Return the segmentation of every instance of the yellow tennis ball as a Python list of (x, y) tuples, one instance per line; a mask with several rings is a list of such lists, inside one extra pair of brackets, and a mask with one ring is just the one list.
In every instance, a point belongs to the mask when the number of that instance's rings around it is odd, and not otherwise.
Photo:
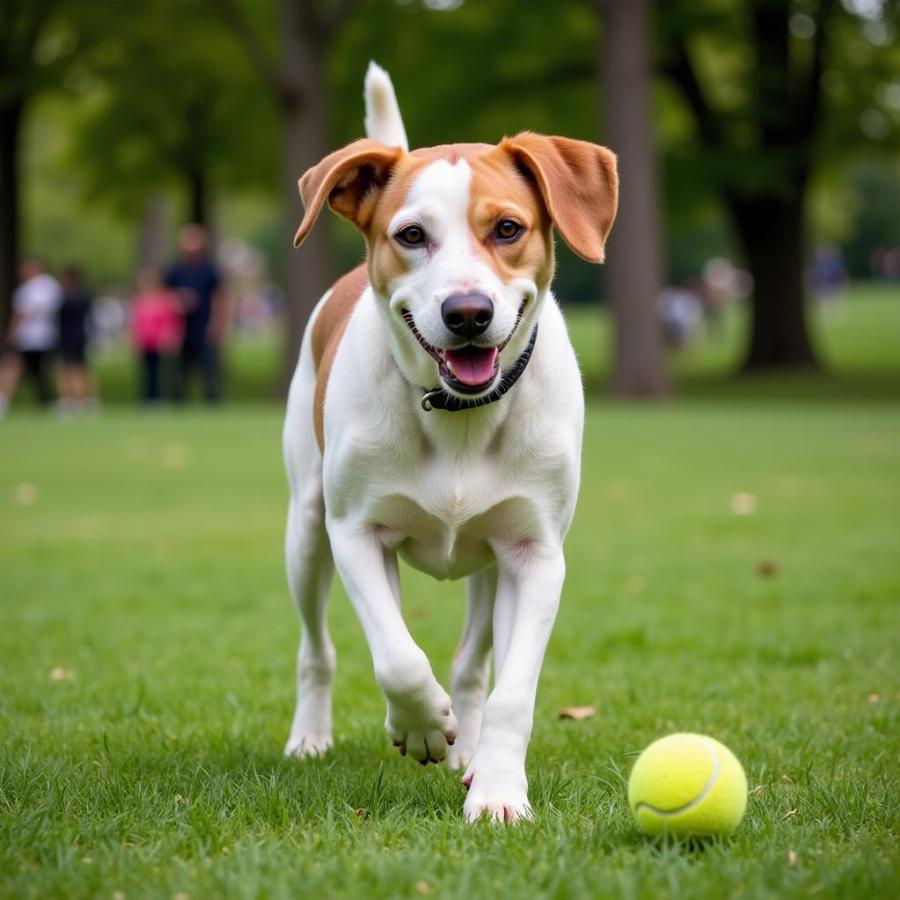
[(680, 838), (718, 836), (728, 836), (736, 829), (744, 814), (748, 797), (746, 776), (740, 762), (725, 745), (707, 736), (687, 733), (678, 733), (659, 739), (646, 748), (637, 759), (629, 778), (628, 791), (629, 805), (641, 830), (651, 836), (669, 835)]

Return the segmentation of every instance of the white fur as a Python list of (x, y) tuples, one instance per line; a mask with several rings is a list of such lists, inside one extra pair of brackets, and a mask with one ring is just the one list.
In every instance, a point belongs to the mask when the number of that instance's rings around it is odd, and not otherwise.
[[(508, 284), (471, 252), (466, 217), (471, 176), (467, 163), (435, 162), (420, 173), (394, 223), (402, 227), (405, 216), (424, 225), (435, 242), (431, 250), (412, 250), (412, 269), (381, 298), (368, 288), (355, 308), (334, 359), (324, 405), (325, 454), (319, 454), (312, 428), (314, 377), (308, 328), (289, 398), (283, 445), (292, 493), (286, 547), (289, 580), (304, 621), (298, 665), (298, 705), (286, 751), (299, 756), (321, 752), (331, 745), (331, 686), (335, 659), (324, 616), (332, 558), (361, 622), (372, 654), (376, 680), (387, 698), (387, 732), (413, 759), (442, 761), (466, 770), (464, 815), (469, 821), (485, 816), (507, 821), (531, 817), (524, 766), (540, 669), (557, 610), (564, 576), (563, 540), (571, 522), (578, 490), (583, 413), (581, 380), (563, 319), (552, 294), (527, 281)], [(427, 341), (447, 346), (439, 305), (448, 294), (459, 289), (483, 291), (494, 299), (495, 315), (487, 336), (496, 343), (510, 336), (523, 298), (525, 314), (500, 362), (503, 370), (519, 356), (536, 322), (540, 327), (531, 362), (516, 385), (498, 402), (476, 410), (453, 413), (421, 410), (421, 388), (437, 386), (437, 364), (412, 337), (399, 312), (408, 308)], [(397, 557), (439, 579), (469, 577), (468, 617), (452, 672), (452, 703), (407, 629), (401, 613)], [(493, 646), (495, 682), (488, 691), (489, 656)]]
[[(446, 327), (441, 317), (441, 302), (454, 292), (477, 292), (489, 296), (494, 304), (493, 318), (488, 330), (477, 340), (485, 344), (499, 344), (511, 334), (523, 299), (533, 308), (537, 293), (536, 285), (526, 279), (517, 279), (506, 285), (491, 267), (477, 258), (473, 252), (468, 216), (471, 169), (464, 159), (452, 165), (443, 159), (424, 167), (414, 182), (404, 205), (393, 217), (388, 227), (393, 234), (407, 224), (417, 223), (423, 226), (434, 244), (429, 250), (411, 249), (405, 251), (412, 267), (398, 283), (389, 285), (388, 309), (395, 341), (393, 347), (397, 361), (409, 381), (422, 386), (437, 384), (435, 363), (422, 351), (400, 314), (405, 309), (411, 313), (422, 336), (432, 345), (443, 347), (457, 343), (458, 339)], [(521, 328), (503, 356), (507, 364), (517, 358), (529, 336), (527, 328)], [(493, 383), (483, 393), (490, 393)]]
[(408, 142), (394, 89), (390, 78), (386, 71), (373, 61), (370, 61), (366, 74), (364, 91), (366, 111), (365, 118), (366, 135), (389, 146), (398, 146), (408, 151)]

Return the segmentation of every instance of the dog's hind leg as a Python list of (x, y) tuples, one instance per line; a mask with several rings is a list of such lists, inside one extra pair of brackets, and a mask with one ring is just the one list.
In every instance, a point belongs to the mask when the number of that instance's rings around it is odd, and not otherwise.
[(332, 685), (337, 657), (328, 632), (326, 610), (334, 566), (325, 526), (325, 511), (322, 487), (322, 457), (313, 431), (312, 412), (315, 377), (309, 343), (311, 323), (305, 336), (298, 366), (291, 388), (284, 437), (285, 460), (291, 491), (291, 498), (287, 521), (285, 552), (288, 583), (301, 617), (301, 637), (296, 669), (297, 691), (296, 707), (285, 754), (300, 757), (322, 753), (332, 745)]
[(452, 665), (452, 687), (453, 707), (459, 723), (459, 732), (456, 742), (448, 752), (447, 763), (451, 768), (466, 768), (475, 751), (481, 727), (484, 704), (488, 687), (492, 641), (492, 621), (497, 582), (497, 568), (492, 567), (469, 577), (467, 581), (467, 616), (462, 637)]
[(301, 617), (301, 637), (296, 669), (297, 689), (296, 706), (289, 738), (285, 750), (286, 755), (303, 756), (324, 752), (332, 745), (332, 686), (336, 661), (336, 654), (327, 629), (327, 604), (333, 571), (333, 563), (324, 524), (324, 507), (322, 503), (320, 486), (310, 483), (308, 495), (292, 500), (289, 512), (286, 539), (286, 553), (288, 580)]

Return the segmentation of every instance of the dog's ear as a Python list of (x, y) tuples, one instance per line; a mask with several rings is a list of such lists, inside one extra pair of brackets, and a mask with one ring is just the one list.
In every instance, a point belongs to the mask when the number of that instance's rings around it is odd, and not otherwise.
[(568, 246), (581, 257), (593, 262), (603, 262), (605, 242), (616, 214), (618, 193), (618, 179), (615, 154), (606, 148), (587, 142), (560, 137), (551, 137), (525, 132), (501, 142), (500, 147), (511, 155), (519, 168), (535, 182), (550, 216)]
[(294, 239), (294, 246), (300, 246), (315, 223), (326, 201), (336, 211), (364, 232), (370, 220), (377, 190), (387, 182), (393, 167), (404, 153), (400, 148), (387, 146), (371, 139), (361, 139), (329, 155), (305, 173), (299, 180), (299, 192), (306, 211)]

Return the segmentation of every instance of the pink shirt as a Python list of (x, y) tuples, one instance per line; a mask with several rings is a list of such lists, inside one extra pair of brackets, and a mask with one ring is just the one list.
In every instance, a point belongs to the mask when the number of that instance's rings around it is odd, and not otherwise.
[(133, 301), (131, 326), (133, 342), (140, 351), (168, 351), (176, 348), (181, 340), (183, 329), (183, 321), (180, 308), (172, 291), (160, 290), (137, 295)]

